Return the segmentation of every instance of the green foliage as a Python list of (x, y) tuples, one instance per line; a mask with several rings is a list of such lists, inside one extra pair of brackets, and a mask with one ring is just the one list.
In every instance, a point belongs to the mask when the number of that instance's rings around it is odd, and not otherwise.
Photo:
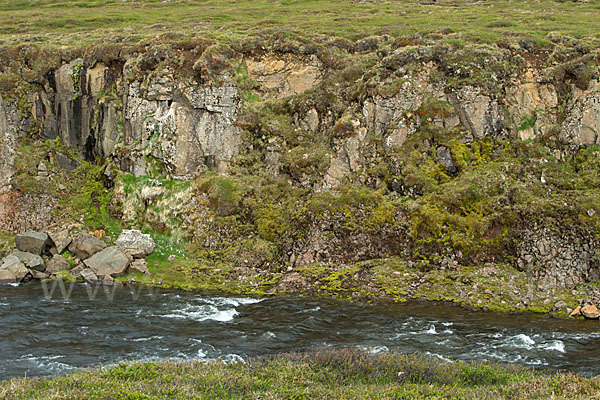
[(62, 254), (62, 258), (63, 257), (68, 261), (71, 268), (75, 267), (76, 264), (74, 258), (73, 254), (69, 251), (67, 250)]
[(258, 233), (261, 238), (272, 242), (276, 242), (281, 238), (285, 237), (289, 229), (288, 223), (289, 217), (285, 215), (282, 207), (271, 204), (268, 204), (256, 210), (256, 215), (255, 219)]
[(196, 184), (197, 190), (207, 194), (211, 206), (220, 216), (227, 216), (236, 213), (244, 194), (244, 190), (234, 178), (214, 175), (209, 175), (194, 183)]
[(258, 83), (250, 78), (248, 74), (247, 66), (242, 61), (235, 70), (235, 78), (238, 89), (242, 95), (242, 100), (245, 104), (258, 102), (262, 100), (260, 96), (255, 93), (255, 90), (259, 87)]
[(14, 241), (15, 235), (10, 233), (2, 232), (0, 232), (0, 258), (2, 258), (6, 255), (9, 254), (14, 247), (15, 242)]
[(109, 377), (115, 378), (119, 380), (131, 381), (148, 380), (156, 378), (159, 373), (159, 369), (156, 364), (147, 362), (148, 363), (131, 364), (121, 363), (107, 370), (104, 374)]
[(322, 143), (305, 143), (292, 148), (282, 156), (282, 162), (285, 170), (294, 178), (300, 181), (308, 180), (310, 183), (314, 183), (318, 177), (322, 176), (328, 167), (330, 162), (330, 156), (327, 150), (327, 146)]
[(113, 194), (105, 188), (103, 180), (103, 173), (106, 165), (96, 165), (86, 162), (82, 162), (73, 172), (71, 176), (72, 180), (69, 186), (72, 195), (62, 200), (63, 205), (71, 210), (73, 214), (82, 212), (80, 210), (85, 210), (83, 217), (84, 224), (92, 229), (96, 229), (104, 227), (104, 222), (112, 218), (108, 208)]
[[(19, 191), (36, 195), (48, 195), (57, 199), (58, 207), (52, 211), (56, 220), (80, 220), (91, 229), (103, 228), (106, 223), (110, 222), (113, 218), (110, 213), (109, 208), (112, 197), (112, 192), (106, 189), (103, 174), (107, 164), (98, 165), (81, 159), (60, 142), (60, 137), (55, 140), (48, 140), (44, 142), (28, 139), (23, 139), (18, 147), (19, 156), (16, 160), (15, 165), (17, 172), (12, 182)], [(49, 159), (56, 160), (56, 153), (65, 154), (76, 161), (79, 165), (72, 171), (58, 169), (58, 165), (50, 163)], [(51, 176), (48, 180), (39, 179), (37, 175), (40, 162), (45, 163), (48, 170), (52, 172)]]
[(79, 93), (81, 90), (80, 84), (81, 76), (81, 71), (83, 67), (83, 64), (79, 63), (72, 68), (71, 77), (72, 78), (74, 95), (73, 100), (76, 100), (79, 95)]
[(520, 131), (531, 129), (534, 127), (537, 120), (537, 116), (538, 115), (534, 114), (533, 115), (529, 117), (525, 116), (522, 117), (522, 121), (518, 129)]
[(284, 399), (345, 399), (368, 398), (420, 399), (435, 398), (462, 399), (467, 398), (488, 399), (507, 398), (536, 399), (540, 398), (581, 399), (593, 397), (600, 389), (599, 380), (564, 373), (546, 374), (519, 367), (481, 362), (466, 363), (458, 361), (451, 363), (430, 357), (392, 353), (373, 355), (359, 349), (318, 349), (305, 353), (287, 353), (252, 359), (245, 363), (172, 361), (122, 364), (106, 369), (81, 370), (65, 376), (46, 379), (16, 379), (0, 383), (0, 395), (13, 399), (37, 398), (41, 399), (50, 398), (54, 392), (75, 400), (108, 398), (123, 399), (156, 399), (160, 398), (195, 399), (223, 398), (232, 399), (257, 399), (261, 398)]
[[(467, 40), (476, 43), (494, 43), (509, 36), (517, 37), (525, 48), (548, 45), (547, 32), (564, 34), (581, 38), (597, 38), (597, 25), (594, 16), (596, 3), (561, 2), (544, 0), (534, 4), (499, 0), (491, 8), (483, 4), (457, 4), (450, 2), (437, 3), (434, 8), (430, 3), (412, 3), (408, 9), (404, 2), (392, 2), (376, 8), (372, 3), (357, 3), (347, 0), (332, 3), (324, 0), (308, 1), (283, 0), (275, 4), (251, 0), (238, 1), (233, 9), (228, 2), (208, 5), (199, 0), (184, 3), (147, 0), (138, 3), (120, 2), (113, 0), (68, 0), (57, 3), (52, 0), (42, 0), (32, 3), (19, 0), (5, 0), (0, 7), (0, 14), (5, 22), (0, 30), (1, 38), (9, 43), (23, 37), (35, 37), (44, 45), (57, 42), (62, 45), (83, 47), (105, 37), (107, 25), (116, 31), (132, 30), (138, 40), (159, 35), (164, 32), (157, 26), (162, 23), (171, 34), (179, 34), (181, 43), (196, 31), (201, 37), (243, 39), (261, 32), (270, 32), (283, 28), (294, 48), (299, 48), (304, 35), (313, 33), (340, 38), (353, 39), (383, 33), (396, 37), (408, 36), (417, 32), (434, 37), (441, 34), (454, 42)], [(528, 21), (532, 15), (541, 15), (534, 23), (510, 23), (510, 21)], [(200, 24), (189, 16), (200, 12), (202, 16)], [(397, 17), (402, 11), (402, 24), (397, 24)], [(351, 25), (348, 21), (358, 22)]]

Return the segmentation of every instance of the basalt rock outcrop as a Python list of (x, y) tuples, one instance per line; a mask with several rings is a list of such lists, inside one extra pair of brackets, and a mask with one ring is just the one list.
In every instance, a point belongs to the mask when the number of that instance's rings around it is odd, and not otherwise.
[[(71, 234), (71, 228), (65, 228), (58, 233), (35, 232), (31, 231), (26, 233), (17, 235), (15, 239), (18, 249), (0, 261), (0, 283), (18, 283), (32, 279), (44, 279), (52, 277), (64, 271), (68, 271), (72, 276), (81, 278), (87, 283), (108, 282), (115, 283), (112, 279), (130, 272), (136, 272), (150, 275), (144, 257), (150, 254), (154, 251), (155, 244), (150, 235), (146, 235), (136, 230), (126, 230), (124, 237), (132, 240), (126, 242), (130, 247), (110, 246), (90, 233), (82, 232)], [(132, 243), (137, 244), (144, 243), (141, 253), (139, 247), (132, 247)], [(52, 241), (52, 237), (57, 238), (59, 242), (58, 246)], [(72, 254), (67, 252), (67, 243), (71, 243), (69, 250)], [(72, 268), (71, 262), (78, 265)], [(22, 251), (28, 249), (34, 252)], [(135, 254), (135, 260), (131, 253)], [(69, 254), (66, 258), (63, 254)]]
[[(504, 45), (473, 45), (454, 47), (439, 43), (406, 43), (384, 36), (369, 38), (370, 46), (340, 46), (334, 39), (319, 38), (314, 45), (268, 45), (165, 42), (134, 46), (98, 43), (64, 60), (18, 94), (6, 93), (0, 100), (0, 205), (0, 229), (16, 233), (31, 229), (46, 230), (52, 221), (51, 211), (60, 207), (68, 188), (62, 170), (80, 174), (83, 166), (104, 166), (90, 176), (103, 186), (77, 192), (97, 214), (109, 212), (129, 225), (145, 224), (158, 232), (169, 231), (228, 262), (254, 268), (304, 265), (316, 262), (348, 263), (393, 256), (428, 262), (431, 268), (455, 268), (460, 264), (511, 263), (533, 279), (554, 287), (570, 288), (599, 280), (596, 193), (582, 194), (593, 182), (595, 145), (600, 144), (600, 92), (597, 48), (582, 46), (567, 52), (562, 41), (549, 34), (553, 49), (535, 51)], [(114, 272), (101, 270), (93, 261), (83, 264), (89, 281), (122, 274), (135, 259), (154, 250), (144, 238), (119, 238), (114, 244), (125, 249), (128, 261), (98, 238), (85, 234), (74, 237), (59, 231), (49, 234), (58, 255), (67, 248), (80, 260), (116, 259)], [(19, 153), (19, 141), (29, 136), (54, 146), (34, 161)], [(52, 193), (30, 190), (37, 185), (53, 187)], [(39, 255), (47, 251), (32, 245), (26, 248)], [(568, 235), (561, 231), (577, 225)]]

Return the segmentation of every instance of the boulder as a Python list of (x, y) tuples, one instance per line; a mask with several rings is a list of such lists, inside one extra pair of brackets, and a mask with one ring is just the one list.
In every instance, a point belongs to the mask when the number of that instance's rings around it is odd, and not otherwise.
[(46, 272), (41, 272), (33, 270), (31, 271), (32, 275), (32, 278), (35, 279), (39, 280), (46, 279), (50, 277), (50, 274)]
[(582, 308), (579, 304), (569, 315), (570, 317), (574, 317), (581, 316), (581, 310)]
[(561, 310), (565, 310), (568, 308), (568, 304), (566, 302), (561, 300), (561, 301), (556, 302), (554, 306), (554, 310), (561, 311)]
[(138, 272), (142, 273), (146, 275), (150, 275), (150, 273), (147, 267), (147, 262), (143, 259), (135, 259), (131, 264), (129, 268), (130, 273), (131, 272)]
[(600, 317), (600, 312), (596, 306), (592, 304), (587, 304), (581, 308), (581, 313), (585, 318), (590, 319), (599, 319)]
[(55, 274), (61, 271), (70, 269), (70, 262), (60, 255), (55, 255), (54, 257), (47, 262), (46, 271), (47, 273), (51, 274)]
[(114, 279), (109, 275), (105, 275), (102, 283), (106, 286), (112, 286), (114, 283)]
[(11, 254), (19, 259), (25, 266), (27, 268), (41, 272), (45, 270), (44, 262), (41, 256), (34, 254), (17, 250)]
[(437, 149), (436, 153), (438, 158), (440, 162), (444, 165), (447, 172), (454, 175), (458, 172), (458, 168), (452, 156), (450, 149), (444, 146), (442, 146)]
[(97, 276), (92, 269), (88, 268), (84, 268), (79, 275), (83, 278), (85, 282), (92, 284), (94, 284), (98, 282), (98, 278)]
[(84, 260), (84, 264), (89, 268), (93, 270), (96, 275), (101, 278), (107, 275), (114, 277), (120, 276), (125, 274), (132, 260), (131, 256), (126, 253), (120, 248), (116, 246), (111, 246), (95, 254), (88, 259)]
[(89, 258), (107, 247), (105, 243), (97, 238), (87, 233), (79, 233), (72, 241), (68, 248), (69, 248), (69, 251), (79, 258), (83, 260)]
[(49, 233), (49, 237), (53, 242), (55, 246), (56, 250), (58, 254), (62, 254), (68, 247), (72, 243), (72, 239), (69, 235), (69, 230), (65, 229), (63, 230)]
[(0, 266), (0, 283), (16, 283), (20, 282), (25, 279), (29, 275), (30, 277), (31, 273), (20, 260), (15, 256), (10, 255), (3, 260)]
[(48, 234), (44, 233), (31, 231), (21, 234), (17, 234), (15, 238), (15, 243), (18, 250), (34, 254), (39, 255), (45, 254), (52, 246), (52, 244)]
[(137, 230), (123, 230), (114, 244), (122, 248), (122, 249), (133, 257), (139, 258), (146, 257), (154, 251), (155, 247), (155, 242), (149, 234), (144, 234)]
[(87, 268), (86, 267), (83, 263), (80, 262), (78, 265), (70, 270), (71, 275), (76, 276), (80, 275), (83, 270)]

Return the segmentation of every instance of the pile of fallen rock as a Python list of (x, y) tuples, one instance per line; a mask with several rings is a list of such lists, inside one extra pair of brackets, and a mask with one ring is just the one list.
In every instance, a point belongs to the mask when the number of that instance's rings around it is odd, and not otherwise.
[[(112, 246), (99, 238), (97, 232), (80, 232), (71, 234), (69, 228), (54, 232), (36, 232), (32, 231), (16, 235), (15, 240), (16, 249), (9, 255), (0, 260), (0, 283), (17, 283), (37, 279), (46, 279), (51, 278), (62, 271), (68, 271), (71, 275), (91, 284), (102, 283), (106, 285), (118, 284), (114, 278), (133, 272), (139, 272), (150, 276), (145, 259), (155, 248), (155, 243), (150, 235), (142, 233), (138, 230), (123, 230)], [(67, 251), (71, 253), (69, 257), (65, 257)]]
[(587, 319), (600, 319), (600, 311), (597, 306), (592, 303), (588, 301), (584, 301), (574, 309), (569, 315), (571, 317), (575, 317), (582, 316)]

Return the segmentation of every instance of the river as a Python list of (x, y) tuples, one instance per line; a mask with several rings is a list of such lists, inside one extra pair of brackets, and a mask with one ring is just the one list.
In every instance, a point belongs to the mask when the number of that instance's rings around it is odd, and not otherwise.
[(561, 320), (542, 316), (471, 312), (455, 307), (418, 302), (391, 305), (354, 303), (299, 297), (277, 297), (260, 299), (203, 293), (140, 288), (96, 288), (81, 284), (65, 285), (64, 290), (51, 284), (29, 283), (18, 286), (0, 285), (0, 380), (20, 376), (47, 376), (66, 373), (78, 368), (136, 360), (207, 360), (211, 359), (242, 360), (252, 356), (327, 347), (359, 347), (374, 353), (390, 351), (409, 353), (419, 352), (446, 360), (486, 360), (516, 363), (532, 367), (567, 370), (588, 376), (600, 373), (600, 325), (599, 321)]

